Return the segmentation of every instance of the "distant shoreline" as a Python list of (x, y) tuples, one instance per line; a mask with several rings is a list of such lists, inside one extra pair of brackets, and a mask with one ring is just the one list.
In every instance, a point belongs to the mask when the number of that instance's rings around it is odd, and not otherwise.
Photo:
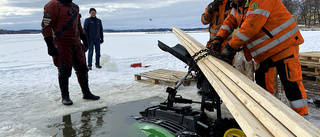
[[(108, 33), (113, 33), (130, 32), (145, 32), (149, 34), (166, 33), (171, 33), (172, 31), (172, 29), (170, 28), (160, 28), (156, 29), (133, 29), (123, 30), (107, 29), (103, 30), (103, 32)], [(0, 29), (0, 35), (3, 34), (37, 34), (41, 33), (41, 30), (30, 29), (18, 30), (10, 30)], [(208, 32), (208, 28), (182, 28), (183, 31), (190, 32)], [(299, 26), (299, 29), (302, 31), (320, 31), (320, 28), (318, 27), (311, 27)]]
[[(158, 29), (137, 29), (125, 30), (121, 30), (107, 29), (103, 30), (103, 32), (110, 33), (128, 32), (148, 32), (146, 33), (155, 32), (170, 32), (173, 30), (170, 28), (160, 28)], [(36, 34), (41, 33), (41, 30), (33, 30), (29, 29), (19, 30), (10, 30), (0, 29), (0, 34)], [(208, 31), (208, 28), (186, 28), (181, 30), (188, 31)]]

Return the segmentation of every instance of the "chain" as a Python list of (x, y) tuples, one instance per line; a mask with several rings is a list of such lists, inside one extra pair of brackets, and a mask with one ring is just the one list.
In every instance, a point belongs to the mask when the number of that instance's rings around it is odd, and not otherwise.
[(194, 54), (191, 58), (193, 59), (201, 53), (206, 52), (210, 49), (203, 49), (199, 51)]
[[(230, 64), (231, 66), (233, 59), (231, 59), (223, 58), (220, 54), (213, 52), (206, 48), (207, 49), (203, 49), (195, 53), (192, 57), (192, 58), (194, 61), (194, 63), (196, 63), (200, 60), (208, 56), (209, 55), (215, 56), (214, 57), (224, 61)], [(206, 53), (198, 57), (197, 56), (202, 53), (204, 53), (205, 51)]]

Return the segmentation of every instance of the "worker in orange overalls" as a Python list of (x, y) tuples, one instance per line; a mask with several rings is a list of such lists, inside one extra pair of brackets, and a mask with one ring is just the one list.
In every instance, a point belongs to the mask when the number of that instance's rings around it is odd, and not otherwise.
[[(210, 36), (209, 40), (207, 43), (206, 47), (210, 49), (210, 48), (214, 48), (211, 45), (214, 40), (219, 40), (222, 46), (220, 49), (221, 52), (224, 48), (224, 46), (232, 37), (232, 35), (228, 35), (230, 36), (225, 40), (224, 40), (220, 37), (216, 37), (217, 34), (225, 19), (231, 11), (232, 9), (231, 5), (231, 1), (227, 0), (215, 0), (209, 4), (206, 8), (204, 13), (203, 13), (201, 17), (201, 21), (204, 25), (208, 25), (209, 23), (209, 28)], [(266, 79), (262, 81), (260, 81), (265, 83), (266, 87), (265, 89), (272, 94), (274, 93), (274, 86), (273, 88), (274, 77), (273, 77), (275, 70), (275, 68), (269, 70), (269, 72), (265, 74), (266, 78)]]
[[(228, 0), (215, 0), (209, 4), (206, 8), (204, 13), (203, 13), (201, 17), (201, 21), (204, 25), (208, 25), (209, 24), (210, 39), (209, 40), (206, 47), (210, 48), (212, 43), (215, 40), (213, 39), (218, 39), (222, 41), (221, 37), (216, 37), (217, 33), (218, 33), (221, 26), (222, 26), (223, 22), (228, 15), (231, 11), (232, 8), (230, 4), (232, 2)], [(229, 42), (227, 41), (232, 38), (232, 37), (231, 33), (230, 36), (223, 42), (225, 43)], [(223, 49), (222, 47), (220, 50)]]
[[(217, 41), (217, 39), (221, 40), (221, 44), (222, 42), (226, 43), (232, 38), (232, 34), (229, 35), (228, 40), (227, 38), (224, 42), (221, 37), (216, 37), (216, 35), (219, 31), (220, 27), (222, 26), (223, 22), (230, 12), (232, 8), (230, 4), (232, 2), (228, 0), (214, 0), (205, 8), (205, 12), (201, 15), (201, 21), (203, 24), (204, 25), (208, 25), (209, 23), (209, 29), (210, 37), (208, 42), (207, 40), (207, 44), (206, 47), (210, 49), (212, 42), (216, 39)], [(204, 76), (205, 75), (201, 75), (199, 79), (196, 81), (198, 81), (197, 85), (199, 89), (201, 88), (203, 89), (199, 91), (198, 94), (202, 95), (203, 94), (202, 92), (208, 91), (210, 92), (214, 90), (208, 81)], [(208, 87), (210, 87), (210, 89), (205, 89)], [(221, 50), (225, 47), (223, 47), (219, 50)], [(208, 93), (203, 93), (206, 94)]]
[[(306, 92), (302, 82), (302, 73), (300, 63), (298, 56), (299, 50), (299, 45), (303, 43), (304, 40), (292, 16), (280, 0), (269, 0), (265, 1), (257, 0), (232, 0), (232, 6), (233, 8), (231, 12), (225, 20), (217, 35), (223, 39), (227, 39), (234, 29), (239, 28), (239, 32), (226, 44), (224, 50), (220, 53), (223, 57), (228, 58), (234, 56), (237, 50), (243, 47), (247, 60), (251, 60), (252, 58), (258, 63), (260, 63), (260, 67), (256, 71), (256, 82), (263, 87), (266, 87), (263, 82), (257, 82), (265, 80), (265, 73), (269, 71), (269, 68), (276, 67), (288, 99), (291, 103), (292, 109), (305, 118), (308, 119), (308, 105)], [(212, 47), (213, 50), (218, 51), (219, 47)], [(213, 44), (213, 46), (219, 46), (219, 44)]]

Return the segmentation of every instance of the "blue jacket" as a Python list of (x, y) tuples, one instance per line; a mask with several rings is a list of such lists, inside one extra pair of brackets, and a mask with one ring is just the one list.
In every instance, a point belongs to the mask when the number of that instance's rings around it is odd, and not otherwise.
[(88, 39), (99, 39), (103, 40), (103, 29), (101, 20), (95, 17), (88, 17), (90, 18), (86, 18), (84, 24), (84, 31)]

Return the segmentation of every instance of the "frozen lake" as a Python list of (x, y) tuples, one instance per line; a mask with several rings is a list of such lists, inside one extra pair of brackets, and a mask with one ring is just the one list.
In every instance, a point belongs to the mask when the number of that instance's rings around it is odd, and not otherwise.
[[(74, 73), (71, 75), (69, 86), (70, 92), (70, 96), (74, 103), (72, 106), (64, 106), (61, 102), (60, 90), (59, 90), (57, 69), (53, 64), (51, 58), (47, 53), (46, 45), (41, 34), (34, 34), (0, 35), (0, 77), (0, 136), (24, 136), (28, 137), (43, 136), (53, 136), (37, 128), (37, 123), (70, 114), (118, 104), (133, 101), (141, 100), (153, 97), (157, 97), (166, 98), (166, 86), (160, 85), (151, 85), (138, 82), (134, 80), (134, 74), (157, 69), (167, 69), (183, 71), (187, 71), (185, 64), (168, 53), (161, 51), (157, 45), (158, 39), (172, 47), (180, 41), (171, 33), (161, 34), (129, 33), (105, 33), (105, 42), (101, 47), (103, 69), (94, 69), (89, 72), (89, 82), (91, 91), (102, 98), (97, 101), (91, 101), (83, 100), (81, 91)], [(320, 31), (302, 31), (305, 41), (300, 47), (300, 52), (315, 51), (320, 51), (319, 41), (320, 35)], [(179, 89), (185, 98), (201, 99), (195, 95), (197, 90), (196, 87), (192, 86), (181, 86)], [(209, 33), (188, 33), (204, 45), (208, 39)], [(314, 109), (310, 109), (311, 122), (320, 128), (319, 113)], [(142, 63), (142, 65), (151, 65), (147, 68), (130, 68), (131, 63)], [(226, 112), (225, 116), (229, 116)]]

